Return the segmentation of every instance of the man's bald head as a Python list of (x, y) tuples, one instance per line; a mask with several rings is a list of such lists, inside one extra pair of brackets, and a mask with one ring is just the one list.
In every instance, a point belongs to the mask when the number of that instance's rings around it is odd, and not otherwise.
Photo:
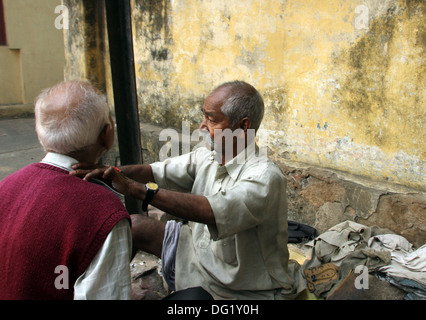
[(264, 115), (264, 102), (259, 92), (251, 85), (243, 81), (230, 81), (222, 84), (214, 89), (212, 93), (219, 93), (223, 98), (224, 103), (223, 104), (221, 110), (229, 119), (231, 126), (233, 126), (244, 117), (248, 117), (250, 120), (252, 125), (251, 129), (258, 130)]

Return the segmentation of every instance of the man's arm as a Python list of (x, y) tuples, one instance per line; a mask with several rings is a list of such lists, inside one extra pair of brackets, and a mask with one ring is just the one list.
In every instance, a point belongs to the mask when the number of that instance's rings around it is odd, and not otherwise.
[[(151, 203), (155, 207), (179, 218), (186, 220), (198, 222), (214, 226), (215, 224), (215, 218), (210, 203), (207, 198), (203, 196), (184, 193), (164, 189), (160, 189), (155, 195)], [(128, 168), (124, 168), (120, 172), (113, 167), (109, 167), (104, 173), (103, 178), (111, 179), (119, 192), (125, 195), (131, 196), (139, 199), (144, 200), (147, 192), (145, 185), (137, 182), (129, 178), (126, 173)], [(141, 178), (145, 178), (149, 175), (147, 174)], [(152, 175), (150, 182), (154, 180)], [(150, 170), (151, 176), (152, 174), (152, 170)], [(133, 174), (131, 170), (129, 174)], [(143, 182), (148, 181), (144, 179)]]
[[(81, 163), (73, 166), (74, 171), (69, 174), (82, 177), (86, 180), (97, 178), (103, 178), (112, 180), (117, 191), (125, 195), (129, 195), (142, 200), (146, 198), (146, 188), (144, 184), (151, 181), (155, 183), (152, 167), (149, 165), (130, 165), (122, 166), (118, 168), (105, 166), (94, 168)], [(153, 197), (152, 205), (168, 213), (185, 220), (193, 221), (203, 223), (209, 225), (215, 225), (215, 218), (209, 202), (206, 197), (202, 196), (172, 191), (164, 189), (160, 189), (158, 193)]]
[[(126, 176), (134, 180), (142, 183), (146, 183), (150, 181), (155, 182), (151, 166), (149, 165), (127, 165), (119, 167), (119, 170), (123, 172)], [(102, 178), (106, 170), (110, 168), (110, 166), (99, 165), (95, 165), (84, 163), (79, 163), (72, 166), (73, 171), (70, 172), (71, 175), (82, 177), (88, 181), (95, 178)]]
[(127, 166), (122, 166), (118, 168), (127, 176), (136, 181), (143, 183), (151, 182), (155, 182), (155, 179), (153, 175), (152, 167), (149, 165), (125, 165)]
[(206, 224), (214, 226), (215, 224), (215, 218), (209, 202), (206, 197), (202, 196), (178, 192), (162, 189), (160, 189), (154, 197), (152, 203), (152, 205), (164, 211), (182, 219)]

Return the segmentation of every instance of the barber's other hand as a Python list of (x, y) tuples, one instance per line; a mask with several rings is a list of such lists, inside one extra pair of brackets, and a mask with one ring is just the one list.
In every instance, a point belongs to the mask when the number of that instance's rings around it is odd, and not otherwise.
[(80, 177), (88, 181), (91, 179), (96, 178), (101, 179), (104, 174), (104, 172), (110, 167), (108, 166), (100, 165), (96, 164), (82, 163), (78, 163), (71, 166), (74, 171), (70, 171), (70, 175), (72, 175)]

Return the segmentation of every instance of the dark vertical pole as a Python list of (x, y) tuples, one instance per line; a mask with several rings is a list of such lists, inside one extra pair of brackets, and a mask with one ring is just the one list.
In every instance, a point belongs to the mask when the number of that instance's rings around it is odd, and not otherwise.
[[(139, 121), (134, 62), (130, 0), (105, 0), (107, 24), (111, 64), (112, 79), (114, 98), (115, 111), (120, 158), (121, 165), (134, 164), (138, 164), (142, 163)], [(129, 213), (141, 213), (141, 208), (140, 201), (126, 197), (126, 207)]]

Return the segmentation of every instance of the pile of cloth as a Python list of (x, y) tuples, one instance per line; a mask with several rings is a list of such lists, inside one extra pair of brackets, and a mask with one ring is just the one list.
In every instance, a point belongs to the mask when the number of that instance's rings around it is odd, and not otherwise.
[(406, 292), (404, 299), (411, 300), (426, 300), (426, 244), (416, 249), (403, 236), (387, 233), (383, 233), (377, 229), (350, 221), (345, 221), (334, 226), (304, 245), (307, 252), (307, 259), (302, 267), (306, 274), (310, 274), (315, 282), (315, 276), (306, 271), (322, 270), (318, 267), (324, 267), (329, 278), (318, 282), (313, 291), (319, 297), (327, 298), (338, 286), (344, 280), (348, 274), (359, 266), (365, 266), (369, 273), (380, 279), (388, 282)]

